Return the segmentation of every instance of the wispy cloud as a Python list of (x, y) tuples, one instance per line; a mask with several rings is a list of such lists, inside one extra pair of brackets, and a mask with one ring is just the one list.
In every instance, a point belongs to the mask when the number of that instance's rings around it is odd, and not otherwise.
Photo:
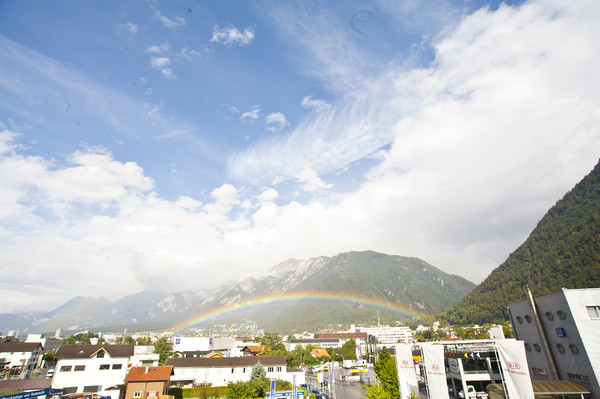
[(305, 96), (301, 103), (302, 107), (310, 109), (314, 109), (318, 112), (321, 112), (327, 110), (331, 108), (331, 105), (324, 100), (318, 99), (313, 99), (312, 96)]
[(176, 75), (175, 75), (170, 67), (169, 68), (170, 63), (170, 59), (167, 57), (151, 57), (150, 63), (151, 67), (161, 72), (164, 77), (171, 80), (176, 79)]
[(280, 112), (275, 112), (268, 114), (265, 118), (265, 123), (268, 130), (273, 131), (278, 131), (288, 126), (289, 124), (284, 114)]
[(199, 59), (203, 56), (200, 53), (193, 49), (189, 49), (183, 48), (177, 54), (178, 56), (188, 60), (189, 61)]
[(154, 17), (160, 21), (164, 27), (169, 28), (176, 28), (180, 26), (182, 26), (186, 24), (185, 19), (182, 17), (178, 16), (173, 19), (170, 19), (162, 14), (159, 10), (155, 10)]
[(247, 120), (256, 120), (260, 117), (259, 112), (260, 114), (260, 105), (254, 105), (251, 110), (243, 113), (240, 117), (240, 119), (244, 121)]
[(220, 28), (219, 25), (215, 25), (213, 29), (213, 33), (210, 42), (218, 42), (230, 47), (235, 46), (240, 46), (247, 45), (251, 43), (255, 36), (253, 29), (247, 27), (242, 33), (236, 26), (230, 25), (224, 28)]
[(163, 43), (159, 45), (154, 45), (147, 48), (146, 47), (145, 53), (152, 54), (161, 54), (166, 52), (170, 49), (168, 43)]

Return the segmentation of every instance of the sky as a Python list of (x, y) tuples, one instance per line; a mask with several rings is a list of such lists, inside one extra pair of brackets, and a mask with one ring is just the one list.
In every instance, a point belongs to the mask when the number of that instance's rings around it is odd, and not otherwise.
[(479, 283), (527, 238), (543, 215), (594, 167), (600, 155), (600, 2), (595, 0), (471, 1), (448, 0), (342, 1), (232, 1), (0, 0), (0, 272), (1, 312), (50, 310), (79, 295), (117, 299), (146, 289), (165, 293), (210, 289), (227, 282), (262, 277), (280, 262), (366, 250), (419, 258), (444, 271)]

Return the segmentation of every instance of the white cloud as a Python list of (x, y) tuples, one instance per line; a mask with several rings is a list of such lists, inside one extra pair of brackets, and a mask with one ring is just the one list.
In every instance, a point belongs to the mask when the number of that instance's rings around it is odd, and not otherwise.
[(247, 45), (251, 43), (255, 36), (253, 29), (249, 28), (244, 29), (243, 33), (236, 27), (231, 25), (225, 28), (221, 28), (216, 24), (213, 29), (213, 33), (210, 41), (213, 42), (221, 43), (227, 46), (240, 46)]
[[(281, 134), (253, 146), (228, 160), (231, 174), (248, 186), (220, 185), (204, 203), (192, 196), (166, 200), (153, 191), (154, 183), (137, 164), (116, 160), (107, 150), (87, 147), (68, 156), (64, 165), (23, 150), (14, 132), (0, 133), (0, 252), (2, 256), (0, 289), (4, 294), (3, 310), (60, 305), (75, 295), (90, 295), (89, 280), (107, 291), (92, 294), (115, 297), (160, 285), (166, 292), (211, 287), (234, 275), (238, 279), (259, 274), (285, 259), (334, 254), (351, 250), (367, 249), (422, 258), (440, 268), (478, 282), (522, 242), (545, 212), (595, 165), (600, 147), (600, 75), (597, 70), (600, 7), (595, 0), (574, 2), (533, 1), (518, 7), (500, 6), (497, 11), (483, 10), (465, 18), (455, 29), (449, 30), (435, 43), (436, 59), (430, 67), (412, 70), (396, 65), (360, 89), (355, 87), (329, 110), (311, 115), (287, 135)], [(48, 99), (61, 88), (79, 87), (77, 97), (102, 106), (87, 109), (99, 118), (110, 118), (110, 127), (121, 130), (147, 129), (152, 136), (177, 130), (147, 123), (159, 119), (161, 109), (146, 110), (97, 85), (92, 87), (81, 77), (35, 53), (14, 61), (13, 51), (20, 46), (0, 36), (0, 46), (10, 63), (0, 63), (0, 86), (17, 101), (1, 103), (15, 112), (35, 102), (38, 94)], [(379, 164), (367, 170), (359, 187), (343, 193), (325, 192), (305, 203), (291, 201), (280, 186), (253, 191), (247, 183), (255, 177), (262, 188), (266, 182), (299, 182), (310, 192), (332, 186), (319, 177), (343, 169), (377, 152)], [(23, 68), (32, 72), (36, 89), (21, 90), (25, 82), (14, 73)], [(45, 86), (38, 83), (50, 77), (65, 84)], [(244, 118), (260, 118), (257, 106)], [(24, 286), (37, 296), (19, 294)]]
[(282, 129), (288, 126), (289, 124), (284, 114), (280, 112), (275, 112), (268, 114), (265, 118), (265, 124), (267, 125), (267, 129), (271, 131), (277, 131)]
[(170, 61), (169, 57), (156, 57), (152, 56), (150, 61), (151, 67), (161, 72), (164, 77), (168, 79), (176, 79), (176, 75), (173, 73), (172, 69), (168, 67), (170, 65)]
[(155, 11), (154, 17), (160, 21), (164, 27), (169, 28), (174, 28), (185, 25), (186, 23), (185, 19), (184, 18), (179, 16), (175, 17), (175, 19), (170, 19), (160, 13), (160, 11), (156, 10)]
[(315, 192), (324, 189), (333, 187), (333, 185), (325, 183), (318, 175), (317, 172), (309, 168), (301, 170), (297, 178), (298, 182), (302, 183), (302, 189), (308, 192)]
[(279, 195), (277, 191), (276, 190), (272, 188), (267, 188), (269, 189), (265, 189), (258, 197), (258, 200), (262, 202), (275, 200)]
[(240, 117), (241, 120), (257, 120), (259, 117), (260, 109), (260, 105), (254, 105), (251, 110), (243, 113)]
[(152, 54), (161, 54), (166, 52), (170, 49), (168, 43), (162, 43), (164, 44), (149, 46), (151, 47), (146, 48), (145, 53)]
[(201, 54), (195, 50), (194, 49), (188, 50), (190, 49), (183, 48), (177, 55), (190, 61), (201, 58)]
[(312, 96), (307, 96), (302, 100), (301, 105), (305, 108), (310, 108), (314, 109), (318, 112), (321, 112), (327, 110), (331, 108), (331, 105), (325, 101), (320, 99), (313, 99)]

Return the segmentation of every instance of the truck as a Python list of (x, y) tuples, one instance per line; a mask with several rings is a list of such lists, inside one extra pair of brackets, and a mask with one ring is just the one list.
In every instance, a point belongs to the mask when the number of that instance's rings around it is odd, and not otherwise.
[[(467, 393), (466, 398), (470, 399), (473, 398), (483, 398), (487, 399), (489, 396), (486, 392), (480, 391), (476, 391), (475, 387), (471, 385), (467, 385)], [(463, 390), (462, 390), (458, 392), (458, 394), (459, 398), (464, 399), (465, 395)]]

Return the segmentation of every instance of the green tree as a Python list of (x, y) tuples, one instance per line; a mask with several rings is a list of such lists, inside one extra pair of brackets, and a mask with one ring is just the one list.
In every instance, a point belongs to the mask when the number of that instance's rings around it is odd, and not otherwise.
[(124, 344), (135, 344), (135, 341), (133, 337), (131, 336), (126, 336), (124, 339)]
[(385, 398), (395, 399), (399, 399), (399, 389), (398, 385), (396, 365), (394, 360), (388, 352), (386, 347), (384, 347), (380, 353), (377, 361), (374, 366), (374, 368), (380, 382), (381, 387), (386, 393)]
[(266, 378), (266, 371), (259, 360), (253, 368), (251, 372), (250, 379), (253, 380), (264, 378)]
[(158, 339), (155, 343), (155, 348), (154, 353), (159, 354), (159, 364), (164, 365), (167, 359), (173, 355), (172, 344), (164, 337)]

